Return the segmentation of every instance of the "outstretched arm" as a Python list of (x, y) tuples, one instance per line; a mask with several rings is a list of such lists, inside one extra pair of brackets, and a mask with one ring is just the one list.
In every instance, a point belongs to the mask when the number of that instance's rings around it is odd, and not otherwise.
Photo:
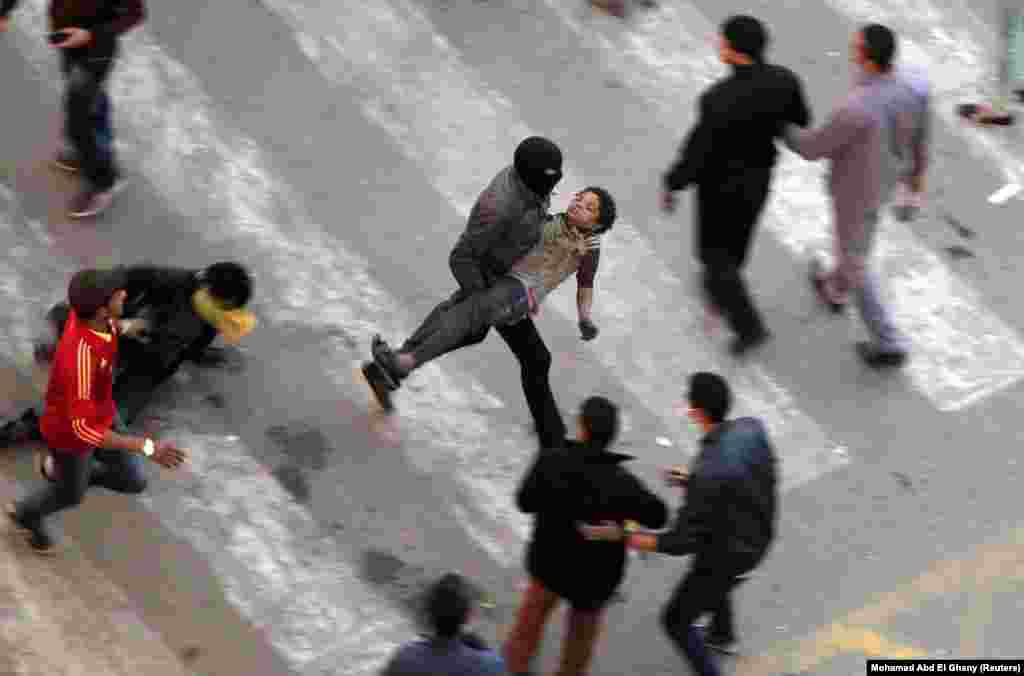
[(786, 128), (785, 135), (786, 146), (804, 158), (811, 161), (833, 157), (855, 140), (867, 124), (867, 118), (862, 112), (850, 106), (846, 106), (834, 112), (824, 126), (813, 130), (803, 130), (791, 125)]

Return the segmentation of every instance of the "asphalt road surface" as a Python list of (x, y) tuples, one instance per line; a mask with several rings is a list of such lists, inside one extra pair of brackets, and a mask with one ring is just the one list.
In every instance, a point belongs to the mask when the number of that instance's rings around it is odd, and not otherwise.
[[(74, 223), (61, 210), (77, 183), (49, 166), (61, 125), (58, 62), (44, 39), (44, 0), (23, 0), (9, 32), (0, 37), (0, 339), (0, 379), (6, 416), (33, 402), (45, 377), (30, 367), (32, 327), (79, 266), (149, 261), (194, 266), (237, 257), (254, 270), (259, 326), (222, 370), (185, 368), (137, 426), (189, 446), (193, 462), (178, 474), (152, 469), (150, 491), (137, 499), (97, 491), (61, 521), (66, 545), (60, 557), (39, 561), (7, 536), (0, 543), (0, 674), (371, 674), (415, 629), (412, 603), (425, 582), (450, 569), (472, 575), (492, 596), (479, 630), (497, 642), (511, 621), (523, 577), (521, 559), (528, 523), (512, 505), (514, 487), (535, 451), (515, 360), (497, 337), (418, 371), (398, 398), (399, 415), (383, 418), (354, 372), (375, 332), (399, 341), (453, 285), (446, 257), (478, 192), (528, 133), (548, 135), (563, 147), (567, 164), (556, 207), (585, 184), (606, 185), (619, 201), (620, 219), (606, 240), (594, 302), (599, 338), (583, 344), (576, 333), (571, 287), (550, 296), (538, 324), (555, 358), (552, 385), (567, 417), (588, 394), (606, 394), (622, 404), (627, 419), (620, 448), (637, 456), (633, 467), (675, 503), (657, 478), (657, 467), (687, 461), (699, 437), (681, 413), (685, 377), (699, 368), (726, 373), (739, 394), (737, 413), (763, 416), (778, 445), (784, 481), (779, 539), (769, 559), (737, 594), (743, 655), (724, 664), (732, 674), (861, 674), (867, 656), (1021, 657), (1019, 624), (1024, 596), (1024, 523), (1019, 516), (1019, 413), (1024, 395), (1024, 310), (1019, 304), (1022, 202), (989, 198), (1008, 184), (1024, 184), (1024, 145), (1019, 128), (988, 130), (964, 125), (952, 113), (955, 104), (987, 95), (996, 51), (996, 3), (946, 0), (843, 0), (673, 1), (619, 22), (573, 0), (515, 2), (258, 0), (151, 4), (148, 22), (127, 39), (112, 85), (119, 152), (129, 185), (108, 215)], [(722, 70), (712, 50), (715, 25), (738, 10), (763, 17), (774, 33), (771, 57), (801, 74), (819, 124), (849, 85), (848, 39), (858, 21), (886, 21), (904, 37), (904, 63), (925, 69), (934, 84), (936, 122), (927, 208), (914, 224), (884, 223), (877, 256), (899, 323), (913, 337), (913, 359), (901, 373), (866, 371), (851, 348), (864, 331), (853, 318), (833, 318), (818, 307), (804, 279), (808, 255), (828, 246), (828, 204), (822, 192), (823, 168), (784, 154), (747, 273), (776, 340), (744, 362), (728, 358), (725, 335), (706, 332), (694, 282), (690, 196), (671, 218), (657, 211), (658, 179), (694, 118), (696, 96)], [(597, 653), (593, 675), (686, 673), (656, 619), (686, 560), (649, 556), (634, 562)], [(32, 482), (30, 447), (0, 452), (0, 498), (26, 491)], [(561, 616), (549, 627), (538, 672), (555, 663)]]

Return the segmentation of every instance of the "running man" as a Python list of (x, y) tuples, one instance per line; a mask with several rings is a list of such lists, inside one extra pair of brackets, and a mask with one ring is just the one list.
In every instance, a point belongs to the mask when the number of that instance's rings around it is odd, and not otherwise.
[(594, 282), (599, 263), (601, 238), (614, 224), (617, 209), (614, 199), (603, 187), (588, 187), (576, 194), (566, 211), (549, 217), (542, 225), (542, 237), (533, 250), (516, 262), (508, 272), (489, 287), (431, 314), (414, 334), (419, 340), (407, 341), (400, 350), (394, 351), (378, 337), (374, 338), (373, 353), (374, 361), (386, 379), (387, 389), (379, 399), (383, 407), (391, 408), (390, 395), (411, 372), (425, 364), (464, 345), (467, 337), (480, 333), (490, 327), (512, 325), (531, 315), (536, 315), (545, 297), (573, 274), (577, 276), (577, 311), (582, 340), (592, 340), (599, 332), (591, 318)]
[(186, 460), (187, 452), (165, 442), (125, 435), (120, 423), (112, 394), (113, 376), (118, 358), (119, 324), (126, 296), (124, 271), (117, 269), (112, 271), (84, 270), (74, 275), (69, 286), (68, 299), (71, 311), (58, 345), (49, 377), (41, 429), (48, 452), (40, 455), (39, 471), (50, 483), (16, 503), (10, 503), (6, 509), (8, 517), (29, 535), (29, 544), (39, 553), (51, 553), (57, 543), (44, 522), (54, 513), (80, 504), (90, 486), (98, 485), (120, 493), (141, 493), (147, 484), (142, 456), (168, 468), (177, 468)]

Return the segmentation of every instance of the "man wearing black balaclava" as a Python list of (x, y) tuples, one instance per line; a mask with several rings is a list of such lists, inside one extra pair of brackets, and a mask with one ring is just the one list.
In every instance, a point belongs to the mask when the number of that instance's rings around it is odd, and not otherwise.
[[(542, 223), (548, 216), (551, 192), (562, 177), (562, 152), (555, 143), (543, 137), (530, 137), (521, 142), (515, 151), (513, 165), (500, 171), (478, 198), (470, 214), (466, 228), (452, 250), (449, 259), (450, 268), (460, 287), (458, 291), (432, 311), (417, 330), (398, 350), (410, 353), (433, 329), (433, 325), (448, 306), (478, 291), (488, 288), (509, 271), (514, 263), (530, 252), (540, 240)], [(553, 441), (564, 439), (565, 431), (548, 380), (552, 358), (530, 315), (536, 309), (524, 289), (521, 299), (516, 298), (507, 315), (515, 318), (512, 323), (496, 326), (497, 330), (520, 362), (523, 389), (536, 429), (550, 432)], [(374, 360), (364, 363), (362, 370), (377, 399), (385, 410), (392, 410), (391, 393), (399, 387), (398, 379), (381, 364), (390, 362), (386, 354), (391, 350), (378, 336), (373, 339)], [(460, 347), (481, 343), (488, 333), (488, 329), (466, 339)]]
[(736, 335), (730, 349), (737, 357), (762, 344), (769, 336), (741, 275), (756, 224), (767, 197), (777, 153), (775, 142), (789, 123), (807, 127), (811, 118), (798, 77), (787, 68), (763, 62), (763, 53), (769, 37), (763, 24), (752, 16), (732, 16), (722, 24), (719, 47), (720, 60), (732, 67), (732, 73), (716, 83), (700, 97), (698, 120), (685, 141), (677, 160), (663, 178), (662, 208), (668, 213), (675, 209), (675, 192), (697, 185), (697, 256), (703, 267), (703, 285), (712, 309), (723, 314)]

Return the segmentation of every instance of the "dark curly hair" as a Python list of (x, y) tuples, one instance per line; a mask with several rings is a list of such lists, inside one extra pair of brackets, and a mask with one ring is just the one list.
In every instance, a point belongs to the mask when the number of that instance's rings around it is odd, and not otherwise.
[(252, 280), (247, 270), (238, 263), (230, 262), (220, 262), (207, 267), (202, 273), (202, 283), (208, 286), (212, 295), (233, 308), (241, 308), (248, 303), (252, 295)]
[(592, 193), (598, 197), (600, 210), (598, 221), (598, 226), (594, 230), (595, 234), (604, 233), (611, 229), (617, 217), (617, 206), (615, 200), (607, 190), (601, 187), (595, 186), (590, 186), (579, 192), (584, 193)]

